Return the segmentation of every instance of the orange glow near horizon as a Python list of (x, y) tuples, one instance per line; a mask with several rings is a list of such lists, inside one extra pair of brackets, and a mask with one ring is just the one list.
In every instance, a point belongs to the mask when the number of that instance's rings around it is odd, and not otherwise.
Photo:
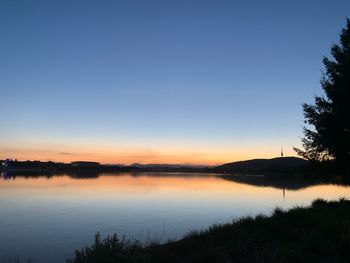
[[(9, 148), (7, 149), (0, 149), (0, 159), (5, 159), (30, 160), (51, 161), (68, 163), (74, 161), (94, 161), (106, 164), (126, 164), (139, 163), (148, 164), (152, 163), (175, 164), (187, 164), (210, 165), (215, 165), (224, 163), (257, 158), (270, 158), (279, 157), (277, 149), (267, 149), (267, 148), (251, 150), (252, 149), (238, 149), (230, 151), (226, 149), (218, 149), (206, 151), (202, 149), (199, 150), (195, 149), (191, 150), (187, 149), (180, 150), (180, 149), (156, 151), (149, 149), (123, 149), (119, 150), (103, 149), (66, 149), (63, 151), (59, 151), (52, 149), (23, 149)], [(285, 156), (295, 156), (294, 152), (290, 151), (285, 153)]]

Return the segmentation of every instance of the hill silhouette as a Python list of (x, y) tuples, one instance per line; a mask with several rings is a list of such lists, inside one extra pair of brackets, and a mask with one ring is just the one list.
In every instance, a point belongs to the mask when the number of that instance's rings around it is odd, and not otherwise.
[(296, 157), (277, 157), (279, 158), (265, 159), (255, 159), (235, 162), (229, 163), (214, 167), (213, 169), (215, 172), (228, 173), (248, 173), (252, 174), (263, 173), (291, 173), (296, 172), (303, 167), (307, 166), (308, 162), (304, 159)]

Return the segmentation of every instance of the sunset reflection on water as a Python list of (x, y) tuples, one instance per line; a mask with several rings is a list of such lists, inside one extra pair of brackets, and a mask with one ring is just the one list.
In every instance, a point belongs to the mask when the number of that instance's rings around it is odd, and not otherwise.
[[(309, 205), (315, 198), (334, 199), (342, 197), (350, 198), (350, 187), (341, 185), (325, 184), (292, 188), (275, 187), (237, 181), (212, 174), (154, 173), (142, 173), (136, 174), (126, 173), (113, 175), (107, 174), (96, 175), (89, 178), (79, 178), (66, 175), (27, 177), (7, 177), (0, 180), (0, 208), (1, 214), (0, 235), (4, 238), (0, 239), (0, 260), (14, 254), (24, 258), (30, 258), (36, 262), (64, 262), (66, 257), (72, 255), (74, 249), (90, 243), (95, 233), (99, 231), (104, 235), (114, 233), (146, 241), (153, 239), (165, 241), (169, 238), (179, 238), (189, 231), (203, 229), (214, 223), (221, 223), (230, 221), (234, 218), (261, 213), (269, 214), (276, 206), (288, 208), (298, 205)], [(45, 243), (44, 240), (53, 240)]]

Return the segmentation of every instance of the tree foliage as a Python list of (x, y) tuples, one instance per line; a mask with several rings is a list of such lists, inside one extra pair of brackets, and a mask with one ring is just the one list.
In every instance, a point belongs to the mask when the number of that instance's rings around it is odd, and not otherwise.
[(340, 43), (332, 45), (331, 52), (332, 58), (323, 57), (323, 62), (325, 69), (320, 82), (326, 96), (316, 96), (313, 104), (303, 104), (305, 122), (310, 128), (304, 127), (304, 138), (302, 139), (303, 149), (295, 149), (299, 155), (307, 159), (321, 161), (332, 159), (343, 165), (350, 162), (350, 21), (348, 18), (346, 26), (342, 31), (340, 35)]

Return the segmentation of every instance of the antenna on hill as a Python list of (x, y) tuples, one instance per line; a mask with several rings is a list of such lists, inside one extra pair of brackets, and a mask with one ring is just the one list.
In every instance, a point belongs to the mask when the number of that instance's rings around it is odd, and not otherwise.
[(281, 155), (282, 159), (284, 156), (283, 151), (283, 147), (281, 147)]

